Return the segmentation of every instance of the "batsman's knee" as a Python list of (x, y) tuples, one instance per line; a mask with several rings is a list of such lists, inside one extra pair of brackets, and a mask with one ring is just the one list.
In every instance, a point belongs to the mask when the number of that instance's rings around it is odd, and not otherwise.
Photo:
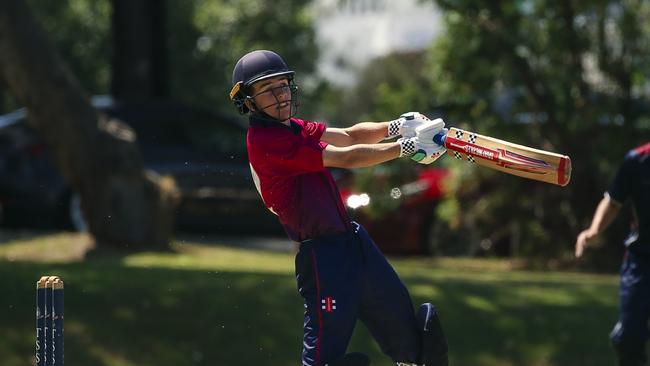
[(421, 366), (448, 366), (448, 344), (441, 325), (437, 310), (431, 303), (423, 303), (420, 307), (416, 315), (422, 338), (421, 351), (419, 361)]

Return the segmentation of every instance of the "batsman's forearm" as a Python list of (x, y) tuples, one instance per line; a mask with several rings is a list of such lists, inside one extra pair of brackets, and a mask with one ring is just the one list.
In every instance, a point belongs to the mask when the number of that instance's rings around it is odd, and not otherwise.
[(371, 166), (383, 163), (394, 159), (400, 156), (400, 145), (395, 141), (390, 143), (372, 144), (359, 144), (340, 148), (336, 147), (328, 147), (324, 153), (324, 164), (329, 167), (352, 168), (358, 168)]
[(600, 202), (597, 208), (591, 223), (590, 229), (595, 235), (599, 235), (609, 227), (609, 226), (614, 220), (618, 214), (620, 209), (620, 204), (612, 200), (609, 196), (605, 196)]
[(388, 126), (389, 122), (360, 122), (346, 129), (346, 131), (349, 135), (352, 141), (351, 145), (358, 144), (375, 144), (380, 142), (385, 139), (388, 133)]

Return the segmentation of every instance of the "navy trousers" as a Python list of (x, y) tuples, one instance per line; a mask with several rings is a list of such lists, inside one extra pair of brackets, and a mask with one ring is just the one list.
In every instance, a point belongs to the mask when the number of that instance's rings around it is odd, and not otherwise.
[(650, 256), (641, 256), (632, 252), (628, 251), (624, 260), (621, 271), (620, 292), (620, 314), (619, 320), (609, 336), (617, 352), (620, 366), (639, 366), (647, 364), (645, 349), (649, 334), (648, 322), (650, 318)]
[(398, 276), (366, 232), (360, 225), (353, 223), (354, 230), (350, 233), (320, 238), (303, 242), (296, 257), (296, 275), (299, 292), (303, 298), (305, 307), (302, 364), (306, 366), (320, 366), (345, 355), (357, 318), (365, 324), (383, 351), (395, 361), (416, 363), (420, 346), (420, 339), (410, 295)]

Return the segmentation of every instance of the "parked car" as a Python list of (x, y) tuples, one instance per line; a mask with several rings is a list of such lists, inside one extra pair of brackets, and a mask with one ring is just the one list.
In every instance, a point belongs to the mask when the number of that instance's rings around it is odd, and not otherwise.
[[(181, 193), (181, 201), (176, 214), (178, 228), (182, 230), (218, 231), (222, 233), (273, 234), (282, 235), (283, 231), (277, 220), (264, 206), (251, 179), (245, 144), (245, 126), (238, 121), (209, 111), (174, 102), (119, 103), (106, 95), (92, 98), (92, 104), (101, 112), (127, 123), (137, 133), (137, 142), (146, 168), (154, 170), (160, 174), (173, 176)], [(4, 224), (15, 226), (66, 227), (83, 230), (85, 226), (78, 196), (70, 189), (50, 158), (46, 144), (26, 122), (27, 110), (22, 109), (0, 116), (0, 202)]]
[[(371, 194), (354, 190), (354, 173), (337, 172), (335, 176), (339, 185), (342, 198), (347, 207), (352, 218), (362, 224), (368, 231), (376, 243), (385, 253), (407, 255), (431, 254), (434, 250), (437, 220), (435, 214), (435, 210), (444, 193), (443, 181), (448, 175), (448, 170), (441, 168), (423, 167), (415, 166), (418, 170), (416, 178), (399, 185), (386, 192)], [(371, 212), (373, 206), (388, 200), (396, 201), (390, 206), (396, 207), (378, 215)]]

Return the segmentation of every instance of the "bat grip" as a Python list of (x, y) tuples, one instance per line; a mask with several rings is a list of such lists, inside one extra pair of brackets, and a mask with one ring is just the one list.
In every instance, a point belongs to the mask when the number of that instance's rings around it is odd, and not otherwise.
[(433, 141), (437, 144), (444, 147), (447, 135), (447, 132), (443, 131), (442, 131), (433, 136)]

